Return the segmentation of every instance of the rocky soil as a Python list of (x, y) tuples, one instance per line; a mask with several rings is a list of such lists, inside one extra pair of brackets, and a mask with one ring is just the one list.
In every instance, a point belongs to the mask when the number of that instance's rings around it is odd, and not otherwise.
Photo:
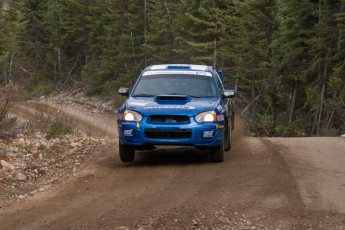
[[(51, 190), (54, 186), (65, 182), (74, 177), (91, 161), (98, 158), (103, 149), (114, 141), (105, 136), (101, 138), (94, 135), (89, 135), (76, 127), (72, 134), (64, 135), (57, 138), (48, 139), (46, 135), (35, 127), (30, 119), (37, 119), (37, 111), (30, 113), (26, 111), (20, 113), (10, 115), (13, 116), (19, 115), (16, 131), (10, 138), (0, 139), (0, 207), (4, 207), (14, 201), (20, 201), (36, 194)], [(44, 104), (53, 103), (57, 106), (63, 104), (67, 104), (72, 107), (77, 107), (91, 115), (98, 113), (108, 114), (112, 118), (115, 111), (111, 101), (105, 101), (100, 98), (93, 98), (85, 97), (84, 93), (72, 91), (62, 94), (56, 94), (49, 97), (42, 97), (38, 100), (30, 101), (33, 103), (42, 103)]]
[(69, 178), (75, 176), (80, 170), (84, 168), (85, 164), (95, 158), (104, 146), (110, 143), (110, 139), (104, 139), (78, 135), (66, 135), (62, 137), (49, 140), (41, 133), (37, 133), (30, 136), (21, 134), (16, 138), (6, 141), (0, 140), (0, 205), (4, 205), (9, 202), (17, 200), (22, 200), (30, 196), (40, 192), (44, 192), (50, 189), (56, 184), (60, 183)]

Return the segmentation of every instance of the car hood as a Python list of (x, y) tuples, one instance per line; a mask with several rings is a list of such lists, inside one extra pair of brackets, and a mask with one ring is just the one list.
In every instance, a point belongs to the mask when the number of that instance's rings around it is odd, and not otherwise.
[(212, 110), (219, 104), (219, 98), (190, 98), (185, 101), (158, 101), (152, 97), (131, 97), (127, 100), (126, 105), (127, 109), (139, 112), (143, 115), (146, 116), (158, 114), (181, 115), (195, 116), (201, 112)]

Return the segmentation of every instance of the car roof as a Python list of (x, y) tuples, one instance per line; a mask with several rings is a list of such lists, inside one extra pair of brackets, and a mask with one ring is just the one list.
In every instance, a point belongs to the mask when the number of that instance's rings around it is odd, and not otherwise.
[(160, 65), (153, 65), (146, 68), (145, 71), (154, 70), (180, 70), (189, 71), (187, 70), (196, 71), (211, 71), (213, 67), (204, 65), (185, 64), (162, 64)]

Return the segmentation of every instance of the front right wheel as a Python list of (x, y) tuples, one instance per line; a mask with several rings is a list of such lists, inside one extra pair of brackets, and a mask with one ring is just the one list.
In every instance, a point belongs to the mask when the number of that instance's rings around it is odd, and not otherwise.
[(225, 146), (225, 151), (229, 151), (231, 150), (232, 138), (232, 125), (230, 121), (228, 125), (227, 125), (225, 130), (224, 130)]
[(132, 146), (128, 145), (119, 144), (119, 152), (120, 158), (122, 162), (133, 162), (134, 160), (135, 154), (135, 150)]

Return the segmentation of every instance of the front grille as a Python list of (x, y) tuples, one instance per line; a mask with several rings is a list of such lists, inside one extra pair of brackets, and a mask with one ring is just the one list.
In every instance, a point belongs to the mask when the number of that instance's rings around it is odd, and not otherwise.
[(149, 122), (154, 123), (182, 123), (186, 124), (190, 123), (190, 120), (188, 116), (178, 115), (153, 115), (149, 117)]
[(147, 138), (160, 139), (187, 139), (191, 138), (192, 132), (191, 130), (165, 130), (149, 129), (145, 129), (145, 135)]

